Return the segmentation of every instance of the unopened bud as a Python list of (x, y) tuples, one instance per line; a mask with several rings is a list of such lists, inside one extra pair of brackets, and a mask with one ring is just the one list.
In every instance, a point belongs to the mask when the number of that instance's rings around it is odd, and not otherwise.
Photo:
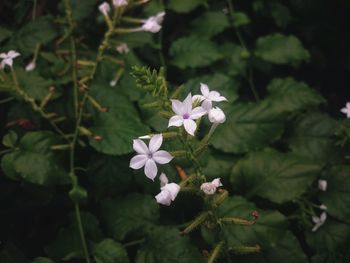
[(98, 141), (102, 141), (103, 137), (102, 139), (102, 136), (98, 135), (94, 135), (93, 138), (94, 140), (100, 142)]
[(208, 115), (210, 122), (215, 123), (224, 123), (226, 119), (226, 117), (224, 113), (219, 107), (215, 107), (215, 108), (210, 109)]
[(17, 120), (17, 125), (21, 127), (21, 128), (28, 129), (33, 129), (34, 127), (33, 123), (28, 119), (22, 118)]

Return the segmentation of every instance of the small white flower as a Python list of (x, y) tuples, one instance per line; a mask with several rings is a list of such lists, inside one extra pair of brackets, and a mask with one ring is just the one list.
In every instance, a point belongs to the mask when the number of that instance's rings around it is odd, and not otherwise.
[(25, 68), (25, 70), (29, 72), (30, 71), (32, 71), (36, 68), (36, 64), (35, 60), (32, 60), (30, 63), (29, 62)]
[(128, 45), (126, 43), (122, 43), (120, 44), (116, 47), (116, 50), (121, 54), (126, 54), (130, 51)]
[(202, 95), (196, 95), (192, 97), (193, 101), (199, 100), (198, 101), (202, 102), (202, 104), (201, 106), (207, 110), (210, 110), (212, 107), (212, 102), (216, 102), (227, 101), (227, 99), (223, 96), (221, 96), (219, 92), (215, 91), (210, 91), (208, 85), (201, 83), (200, 82), (200, 87)]
[(2, 69), (7, 65), (11, 67), (12, 67), (13, 63), (13, 59), (21, 55), (17, 52), (13, 50), (11, 50), (7, 53), (2, 53), (1, 52), (0, 57), (2, 60), (0, 66), (1, 70)]
[(320, 179), (319, 181), (318, 179), (318, 186), (319, 190), (324, 191), (328, 190), (327, 189), (327, 181), (325, 180)]
[(346, 105), (347, 106), (343, 108), (342, 107), (341, 112), (347, 115), (347, 118), (350, 118), (350, 102), (347, 102)]
[(220, 123), (224, 123), (226, 121), (226, 117), (224, 113), (219, 107), (215, 107), (215, 108), (210, 109), (208, 115), (210, 122), (218, 124)]
[(319, 206), (320, 209), (325, 211), (326, 210), (328, 209), (326, 205), (323, 204)]
[(218, 187), (222, 186), (222, 184), (220, 180), (220, 178), (216, 178), (211, 182), (207, 182), (202, 184), (200, 188), (205, 194), (209, 195), (213, 195), (216, 191)]
[(163, 172), (160, 176), (161, 186), (161, 191), (158, 195), (154, 196), (158, 203), (168, 206), (170, 205), (172, 201), (174, 201), (180, 190), (180, 186), (178, 184), (174, 183), (168, 183), (168, 179), (164, 173)]
[(128, 5), (128, 1), (126, 0), (113, 0), (113, 3), (114, 7), (122, 7)]
[(108, 2), (103, 2), (103, 3), (98, 6), (100, 7), (98, 7), (100, 12), (105, 16), (108, 16), (108, 14), (110, 11), (110, 6)]
[(139, 169), (144, 167), (144, 171), (146, 176), (152, 180), (156, 177), (158, 170), (156, 163), (163, 164), (169, 163), (173, 158), (167, 151), (162, 150), (158, 151), (162, 143), (163, 139), (162, 134), (157, 134), (152, 137), (149, 143), (149, 148), (141, 139), (135, 139), (133, 142), (133, 148), (138, 154), (131, 159), (130, 163), (130, 167), (134, 169)]
[(110, 81), (110, 85), (111, 87), (115, 87), (117, 83), (117, 81), (118, 80), (114, 79)]
[(327, 214), (326, 212), (322, 212), (320, 216), (321, 217), (313, 216), (312, 215), (312, 220), (315, 224), (313, 228), (312, 229), (313, 232), (315, 232), (318, 228), (324, 224), (327, 218)]
[(202, 117), (202, 116), (206, 114), (206, 110), (205, 109), (201, 107), (197, 107), (193, 109), (192, 108), (192, 97), (191, 92), (182, 103), (178, 100), (171, 100), (172, 102), (172, 110), (177, 114), (169, 119), (168, 127), (173, 126), (179, 127), (183, 125), (188, 134), (194, 136), (194, 133), (197, 127), (195, 120)]
[(156, 33), (160, 31), (162, 22), (163, 22), (165, 14), (165, 12), (161, 12), (157, 14), (157, 15), (149, 17), (148, 19), (144, 20), (144, 22), (141, 28), (145, 31), (153, 33)]

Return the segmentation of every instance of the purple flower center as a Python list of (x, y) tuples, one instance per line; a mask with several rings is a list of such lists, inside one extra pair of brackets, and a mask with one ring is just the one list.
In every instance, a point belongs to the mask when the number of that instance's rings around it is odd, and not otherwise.
[(188, 113), (184, 113), (186, 114), (183, 114), (183, 119), (189, 119), (190, 115)]
[(153, 154), (152, 153), (148, 153), (147, 156), (150, 160), (151, 159), (153, 158)]

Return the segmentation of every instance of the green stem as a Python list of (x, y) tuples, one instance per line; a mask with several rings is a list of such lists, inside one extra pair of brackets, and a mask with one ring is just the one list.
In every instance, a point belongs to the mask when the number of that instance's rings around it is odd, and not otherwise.
[(33, 4), (32, 17), (33, 22), (34, 21), (36, 17), (37, 2), (37, 0), (33, 0)]
[(133, 241), (123, 244), (123, 247), (128, 247), (140, 244), (144, 242), (145, 240), (145, 238), (141, 238), (143, 239)]
[(7, 98), (0, 100), (0, 104), (6, 103), (11, 101), (15, 99), (12, 97), (8, 97), (10, 98)]
[(222, 241), (218, 243), (213, 250), (210, 255), (207, 261), (207, 263), (214, 263), (220, 255), (221, 252), (224, 246), (224, 241)]
[(0, 155), (2, 155), (13, 151), (13, 149), (7, 149), (0, 151)]
[(82, 243), (83, 248), (86, 260), (87, 263), (89, 263), (91, 262), (88, 251), (87, 247), (86, 238), (85, 240), (84, 230), (81, 219), (80, 209), (78, 204), (76, 202), (75, 205), (75, 212), (78, 225), (80, 236)]

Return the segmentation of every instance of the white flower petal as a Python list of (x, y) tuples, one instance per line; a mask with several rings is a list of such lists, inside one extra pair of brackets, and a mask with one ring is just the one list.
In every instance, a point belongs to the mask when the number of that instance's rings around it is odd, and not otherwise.
[(326, 221), (327, 217), (327, 213), (326, 212), (322, 212), (320, 216), (320, 221), (322, 224)]
[(144, 154), (140, 155), (137, 155), (133, 157), (130, 161), (130, 165), (129, 166), (134, 169), (139, 169), (143, 167), (146, 163), (147, 159), (148, 161), (147, 155), (143, 155)]
[(202, 107), (198, 107), (194, 108), (190, 114), (190, 118), (193, 119), (197, 119), (201, 117), (207, 113), (207, 111)]
[(174, 116), (169, 119), (168, 127), (174, 126), (179, 127), (183, 125), (183, 121), (184, 121), (182, 117), (177, 115)]
[(207, 183), (203, 183), (200, 188), (204, 193), (208, 195), (212, 195), (216, 192), (216, 188), (217, 188), (214, 184), (210, 182), (205, 182)]
[(21, 54), (13, 50), (10, 50), (7, 55), (8, 57), (13, 59), (14, 58), (18, 57), (18, 56)]
[(166, 175), (164, 174), (166, 173), (161, 173), (160, 177), (159, 178), (161, 187), (166, 186), (164, 185), (168, 184), (169, 181)]
[(174, 201), (180, 190), (180, 186), (178, 184), (174, 183), (169, 183), (171, 184), (166, 184), (165, 186), (160, 189), (163, 191), (168, 191), (170, 194), (172, 202), (173, 201)]
[(0, 58), (6, 58), (7, 56), (7, 54), (5, 53), (1, 53), (0, 56)]
[(161, 191), (157, 196), (156, 194), (155, 198), (157, 202), (157, 203), (168, 206), (171, 204), (171, 193), (170, 195), (169, 191)]
[(173, 158), (173, 156), (169, 153), (167, 151), (161, 150), (162, 151), (158, 151), (154, 153), (153, 154), (153, 160), (156, 162), (160, 164), (165, 164), (170, 162)]
[(191, 93), (189, 93), (185, 100), (184, 100), (182, 104), (183, 104), (183, 114), (186, 113), (190, 114), (192, 110), (192, 97)]
[(350, 109), (350, 102), (347, 102), (346, 105), (347, 108)]
[(312, 216), (312, 220), (315, 224), (319, 224), (320, 222), (320, 218), (316, 216)]
[(172, 109), (177, 115), (181, 115), (182, 116), (185, 112), (185, 108), (183, 107), (183, 103), (178, 100), (171, 100), (172, 104)]
[(158, 171), (155, 161), (151, 159), (148, 159), (146, 162), (144, 170), (146, 177), (150, 178), (153, 181), (156, 176)]
[(162, 134), (157, 134), (153, 136), (152, 137), (150, 140), (149, 145), (149, 149), (151, 153), (155, 153), (160, 147), (161, 146), (163, 141), (163, 137)]
[(217, 187), (223, 186), (221, 182), (220, 178), (215, 178), (217, 179), (214, 179), (211, 183)]
[(133, 148), (137, 153), (142, 154), (148, 154), (149, 152), (149, 150), (147, 146), (143, 141), (139, 139), (135, 139), (134, 141), (133, 139)]
[(212, 91), (209, 93), (209, 97), (208, 97), (210, 100), (218, 102), (223, 101), (227, 101), (227, 99), (225, 97), (221, 96), (219, 92), (215, 91)]
[(202, 104), (201, 106), (206, 110), (209, 111), (211, 108), (212, 110), (212, 101), (208, 99), (205, 99)]
[(201, 83), (200, 84), (201, 94), (202, 92), (203, 96), (208, 97), (209, 95), (209, 88), (207, 84)]
[(194, 136), (194, 133), (197, 127), (197, 124), (191, 119), (185, 119), (184, 122), (184, 127), (187, 133), (193, 136)]
[(319, 190), (324, 191), (328, 190), (327, 189), (327, 181), (325, 180), (320, 179), (319, 181), (318, 179), (318, 186)]

